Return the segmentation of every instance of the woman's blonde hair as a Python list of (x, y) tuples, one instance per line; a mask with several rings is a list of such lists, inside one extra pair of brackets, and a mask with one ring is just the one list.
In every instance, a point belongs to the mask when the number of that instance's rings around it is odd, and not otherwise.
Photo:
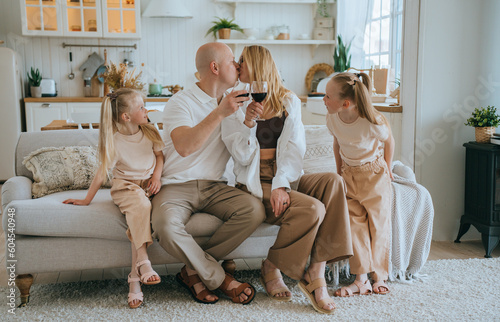
[(343, 72), (335, 75), (332, 79), (335, 83), (339, 85), (340, 91), (338, 96), (342, 99), (348, 99), (354, 102), (358, 113), (361, 117), (367, 119), (370, 123), (380, 125), (380, 117), (383, 121), (387, 126), (388, 124), (386, 118), (374, 108), (371, 99), (371, 78), (365, 73), (355, 73)]
[[(130, 102), (134, 95), (140, 95), (144, 101), (145, 97), (143, 93), (137, 90), (129, 88), (121, 88), (105, 97), (102, 103), (101, 108), (99, 131), (99, 143), (98, 147), (99, 153), (99, 160), (102, 167), (102, 175), (105, 176), (115, 157), (115, 152), (114, 135), (118, 130), (117, 124), (120, 122), (122, 114), (130, 112), (131, 107)], [(163, 145), (162, 139), (159, 133), (152, 124), (147, 124), (145, 125), (138, 125), (140, 129), (148, 139), (157, 144)]]
[(267, 105), (274, 111), (273, 116), (281, 116), (284, 110), (283, 102), (284, 98), (290, 91), (284, 87), (283, 83), (276, 65), (269, 50), (262, 46), (255, 45), (244, 47), (241, 56), (246, 65), (249, 72), (250, 82), (255, 81), (267, 81), (268, 85), (268, 94), (262, 104)]

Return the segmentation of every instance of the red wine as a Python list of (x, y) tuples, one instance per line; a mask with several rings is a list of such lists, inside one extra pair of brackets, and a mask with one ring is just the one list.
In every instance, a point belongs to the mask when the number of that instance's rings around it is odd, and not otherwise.
[(244, 93), (246, 94), (242, 94), (235, 96), (238, 97), (249, 97), (249, 93)]
[(253, 93), (251, 94), (253, 99), (255, 102), (259, 102), (259, 103), (263, 101), (266, 97), (267, 96), (267, 92), (262, 92), (264, 93), (260, 92), (262, 93)]

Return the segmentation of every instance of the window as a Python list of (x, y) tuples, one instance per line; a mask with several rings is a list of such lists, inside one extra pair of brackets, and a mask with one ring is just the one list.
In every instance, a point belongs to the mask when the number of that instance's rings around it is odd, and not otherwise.
[(389, 66), (394, 69), (395, 78), (400, 78), (401, 64), (401, 52), (403, 4), (403, 0), (372, 0), (372, 9), (367, 20), (363, 48), (364, 53), (363, 62), (363, 68), (370, 68), (373, 66), (387, 67)]

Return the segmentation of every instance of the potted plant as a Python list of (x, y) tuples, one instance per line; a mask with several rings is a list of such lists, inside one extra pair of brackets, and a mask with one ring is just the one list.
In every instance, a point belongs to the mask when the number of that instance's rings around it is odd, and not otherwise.
[(472, 113), (472, 115), (465, 124), (466, 125), (475, 127), (475, 134), (476, 142), (481, 143), (489, 143), (491, 136), (495, 133), (495, 129), (500, 123), (500, 116), (496, 114), (496, 108), (493, 106), (488, 106), (486, 107), (476, 108)]
[(349, 44), (344, 44), (341, 35), (337, 35), (337, 45), (335, 49), (333, 57), (334, 59), (334, 71), (337, 72), (343, 72), (350, 68), (351, 56), (349, 53), (351, 45), (351, 42), (347, 43)]
[(35, 71), (32, 66), (31, 71), (31, 73), (27, 73), (29, 85), (30, 85), (30, 89), (32, 97), (36, 97), (38, 98), (42, 96), (41, 94), (41, 90), (40, 85), (42, 80), (42, 76), (38, 69), (38, 67)]
[(229, 39), (230, 37), (231, 30), (235, 30), (243, 33), (243, 29), (237, 24), (233, 22), (234, 20), (235, 19), (228, 20), (228, 19), (216, 17), (219, 20), (212, 21), (213, 25), (207, 32), (205, 36), (205, 37), (210, 34), (212, 33), (215, 39), (218, 31), (219, 39)]
[(328, 12), (327, 0), (317, 0), (317, 14), (322, 17), (325, 18), (329, 18), (330, 16), (330, 14)]

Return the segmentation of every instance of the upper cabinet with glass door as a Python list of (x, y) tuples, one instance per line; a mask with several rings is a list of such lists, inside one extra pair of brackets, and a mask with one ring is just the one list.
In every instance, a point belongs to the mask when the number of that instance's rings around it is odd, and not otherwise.
[(140, 38), (141, 33), (140, 22), (140, 0), (22, 0), (21, 4), (23, 24), (23, 35), (61, 36), (74, 37), (113, 38)]
[(61, 0), (21, 0), (22, 30), (23, 35), (55, 36), (63, 36), (63, 26), (61, 10)]
[(64, 36), (79, 37), (102, 37), (102, 31), (101, 8), (100, 3), (95, 0), (65, 0), (63, 5), (64, 9), (64, 31), (63, 29)]
[(139, 0), (102, 0), (103, 20), (103, 36), (106, 38), (140, 38), (141, 34), (140, 13), (140, 4)]

